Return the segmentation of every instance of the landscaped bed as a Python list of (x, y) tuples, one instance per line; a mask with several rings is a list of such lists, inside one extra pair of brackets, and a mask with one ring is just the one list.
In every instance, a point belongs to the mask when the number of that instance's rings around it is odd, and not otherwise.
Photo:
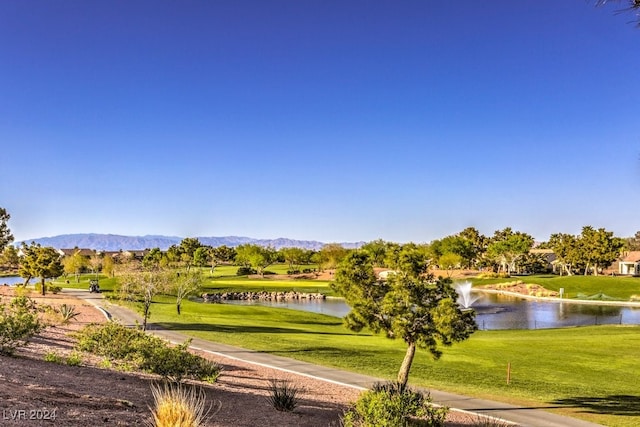
[[(24, 426), (26, 421), (22, 416), (42, 419), (29, 420), (29, 425), (93, 426), (98, 425), (143, 425), (149, 421), (153, 402), (150, 387), (160, 377), (137, 372), (125, 372), (107, 368), (103, 359), (84, 353), (82, 357), (82, 366), (70, 366), (66, 364), (69, 359), (77, 357), (73, 333), (89, 323), (106, 321), (103, 314), (91, 306), (78, 300), (66, 297), (64, 293), (45, 296), (40, 302), (53, 305), (68, 304), (76, 306), (79, 315), (69, 325), (50, 327), (36, 337), (29, 346), (18, 350), (17, 357), (0, 356), (0, 410), (5, 416), (1, 425)], [(317, 426), (338, 425), (340, 416), (349, 403), (358, 398), (359, 390), (222, 357), (202, 354), (220, 363), (224, 369), (216, 384), (200, 384), (216, 412), (211, 414), (206, 426)], [(269, 383), (271, 379), (288, 380), (301, 389), (300, 406), (292, 413), (276, 411), (269, 403)], [(447, 426), (472, 425), (475, 418), (452, 411)], [(13, 287), (0, 288), (2, 295), (12, 295)], [(58, 362), (46, 362), (45, 358)]]

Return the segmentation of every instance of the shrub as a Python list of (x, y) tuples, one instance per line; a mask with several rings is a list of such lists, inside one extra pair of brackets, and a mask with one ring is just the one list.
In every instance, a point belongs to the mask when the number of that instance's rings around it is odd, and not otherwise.
[(167, 345), (158, 346), (152, 349), (151, 353), (145, 356), (140, 368), (149, 372), (157, 374), (171, 381), (179, 382), (186, 378), (190, 378), (212, 383), (216, 381), (222, 368), (216, 363), (203, 358), (188, 351), (190, 340), (180, 345), (171, 347)]
[(151, 388), (155, 406), (152, 410), (153, 421), (150, 425), (158, 427), (196, 427), (205, 425), (205, 421), (211, 409), (206, 407), (206, 397), (204, 391), (193, 387), (187, 388), (183, 385), (169, 384), (161, 385), (152, 385)]
[(298, 405), (299, 401), (298, 394), (300, 390), (297, 386), (291, 385), (289, 381), (272, 379), (269, 384), (269, 389), (270, 393), (269, 397), (269, 401), (274, 408), (279, 411), (292, 412)]
[[(55, 294), (59, 293), (62, 289), (60, 286), (53, 285), (50, 283), (45, 282), (45, 291)], [(38, 293), (42, 291), (42, 284), (39, 282), (35, 284), (35, 289)]]
[(45, 353), (44, 360), (47, 362), (55, 363), (57, 364), (61, 364), (63, 360), (61, 356), (56, 353), (52, 351)]
[(342, 420), (344, 427), (392, 427), (425, 426), (434, 427), (443, 426), (448, 411), (447, 407), (434, 407), (429, 396), (395, 383), (386, 383), (384, 384), (377, 384), (370, 390), (363, 393), (360, 397), (345, 413)]
[(169, 380), (178, 382), (188, 378), (215, 383), (221, 371), (221, 365), (203, 358), (188, 351), (190, 340), (178, 346), (170, 346), (166, 341), (137, 329), (131, 329), (117, 323), (111, 322), (103, 325), (90, 325), (84, 328), (78, 335), (77, 349), (90, 352), (95, 354), (117, 360), (121, 366), (139, 369), (159, 375)]
[(65, 362), (68, 366), (79, 366), (82, 364), (83, 360), (82, 355), (78, 352), (72, 352), (67, 358)]
[(12, 299), (9, 304), (0, 304), (0, 354), (10, 355), (13, 354), (16, 348), (26, 345), (31, 337), (41, 331), (44, 326), (38, 316), (38, 310), (34, 301), (25, 296), (19, 296)]
[(239, 276), (257, 274), (257, 270), (254, 269), (249, 267), (244, 266), (240, 266), (242, 267), (239, 267), (236, 274)]
[(508, 273), (504, 272), (497, 273), (493, 272), (485, 272), (478, 275), (477, 274), (477, 278), (481, 279), (500, 278), (509, 278), (510, 276)]

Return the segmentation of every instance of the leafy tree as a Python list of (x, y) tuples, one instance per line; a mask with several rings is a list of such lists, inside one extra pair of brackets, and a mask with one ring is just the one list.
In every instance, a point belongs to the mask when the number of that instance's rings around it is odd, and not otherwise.
[(86, 269), (88, 262), (86, 258), (80, 254), (80, 251), (77, 247), (72, 255), (64, 257), (62, 261), (64, 273), (67, 274), (71, 274), (75, 275), (77, 284), (80, 280), (80, 274), (85, 267)]
[(579, 263), (580, 255), (576, 237), (572, 235), (563, 233), (555, 233), (550, 236), (548, 244), (556, 256), (556, 259), (560, 266), (560, 275), (562, 275), (563, 271), (569, 276), (573, 275), (573, 268)]
[(580, 244), (582, 251), (582, 255), (585, 266), (584, 274), (586, 275), (591, 269), (596, 276), (600, 270), (608, 268), (619, 256), (624, 244), (624, 240), (613, 236), (613, 232), (607, 231), (603, 228), (596, 230), (590, 226), (584, 226), (580, 238)]
[(161, 265), (164, 255), (160, 249), (161, 248), (155, 247), (157, 248), (153, 248), (147, 252), (143, 258), (142, 263), (143, 267), (147, 269), (159, 269)]
[(547, 272), (548, 270), (548, 261), (545, 254), (539, 253), (528, 253), (523, 255), (517, 259), (515, 265), (517, 270), (521, 272), (534, 273), (532, 274)]
[(236, 263), (243, 266), (251, 267), (263, 276), (266, 268), (275, 262), (276, 258), (276, 251), (271, 247), (264, 247), (253, 244), (244, 244), (246, 245), (241, 245), (236, 248)]
[(640, 251), (640, 231), (637, 231), (633, 237), (629, 237), (625, 239), (625, 249), (629, 251)]
[(519, 232), (513, 232), (511, 228), (504, 228), (506, 229), (496, 231), (487, 249), (487, 255), (492, 259), (498, 262), (501, 270), (511, 273), (514, 269), (518, 259), (528, 253), (533, 246), (534, 242), (533, 237), (525, 233)]
[(314, 262), (318, 264), (321, 270), (328, 269), (332, 269), (336, 268), (339, 264), (347, 255), (350, 251), (339, 244), (335, 243), (331, 243), (323, 246), (320, 251), (317, 252), (314, 258)]
[(193, 264), (199, 267), (203, 267), (208, 264), (211, 258), (211, 247), (207, 246), (199, 246), (195, 251), (193, 257)]
[(139, 271), (129, 268), (119, 277), (119, 295), (121, 299), (132, 301), (141, 302), (143, 318), (142, 331), (146, 330), (149, 317), (151, 313), (150, 309), (155, 296), (168, 290), (171, 279), (171, 273), (166, 270), (157, 269), (155, 270)]
[(342, 262), (336, 273), (335, 281), (332, 285), (333, 289), (344, 298), (351, 308), (344, 320), (347, 327), (355, 331), (359, 331), (366, 327), (377, 333), (384, 332), (389, 339), (401, 338), (406, 344), (407, 350), (398, 374), (398, 381), (402, 386), (406, 386), (417, 346), (427, 349), (435, 359), (440, 357), (439, 345), (447, 345), (466, 339), (477, 329), (473, 311), (462, 311), (457, 303), (457, 292), (452, 288), (450, 279), (435, 280), (427, 272), (428, 265), (424, 255), (414, 246), (409, 246), (402, 249), (395, 258), (394, 268), (397, 274), (390, 275), (386, 281), (377, 279), (373, 269), (373, 265), (370, 255), (364, 252), (350, 253)]
[(392, 245), (388, 242), (381, 239), (378, 239), (367, 243), (360, 247), (360, 250), (367, 252), (371, 257), (374, 267), (386, 267), (386, 260), (388, 251)]
[(108, 276), (112, 276), (113, 278), (114, 270), (114, 263), (113, 258), (109, 255), (104, 255), (102, 259), (102, 273)]
[(211, 273), (213, 274), (214, 269), (218, 264), (225, 263), (232, 263), (235, 261), (236, 253), (236, 249), (229, 247), (225, 245), (221, 245), (221, 246), (210, 249), (210, 254), (209, 258), (211, 263)]
[(167, 264), (170, 266), (176, 266), (180, 265), (182, 261), (182, 256), (181, 258), (182, 253), (180, 247), (176, 245), (171, 245), (164, 254), (167, 260)]
[(475, 256), (475, 252), (471, 241), (464, 238), (458, 235), (451, 235), (453, 236), (448, 236), (440, 240), (436, 240), (432, 242), (429, 249), (434, 260), (437, 261), (445, 254), (454, 254), (460, 256), (460, 264), (465, 267), (470, 267), (472, 264)]
[(459, 254), (453, 253), (445, 253), (438, 259), (438, 264), (441, 269), (447, 270), (448, 274), (448, 277), (451, 277), (453, 269), (458, 268), (463, 261), (463, 258)]
[(95, 276), (97, 279), (99, 271), (102, 267), (102, 257), (100, 254), (96, 253), (90, 257), (88, 261), (88, 265), (92, 272)]
[(184, 298), (185, 298), (192, 294), (201, 288), (203, 282), (201, 270), (193, 269), (195, 270), (188, 270), (185, 272), (179, 272), (176, 277), (172, 279), (169, 289), (172, 294), (176, 296), (176, 304), (177, 314), (181, 315), (181, 304)]
[(26, 284), (32, 277), (40, 277), (42, 289), (41, 291), (43, 296), (46, 294), (46, 287), (45, 283), (46, 279), (62, 276), (64, 269), (60, 260), (60, 255), (53, 247), (42, 247), (40, 244), (34, 243), (27, 245), (23, 243), (21, 250), (23, 254), (19, 270), (19, 275), (24, 278)]
[(14, 270), (18, 269), (20, 261), (17, 248), (12, 245), (7, 245), (4, 249), (0, 255), (0, 266), (7, 269)]
[(203, 246), (197, 238), (184, 238), (180, 243), (179, 250), (181, 260), (187, 267), (188, 270), (194, 261), (194, 257), (196, 250)]
[(558, 233), (550, 235), (549, 246), (554, 252), (562, 268), (568, 275), (572, 275), (576, 270), (582, 270), (585, 275), (592, 271), (596, 276), (600, 270), (608, 268), (619, 256), (624, 246), (624, 240), (620, 238), (614, 237), (612, 232), (607, 231), (603, 228), (595, 229), (590, 226), (584, 226), (580, 235), (576, 236), (568, 234)]
[(471, 252), (472, 256), (470, 260), (470, 265), (473, 267), (478, 267), (481, 263), (483, 256), (486, 251), (488, 243), (488, 238), (479, 232), (476, 228), (472, 227), (468, 227), (459, 233), (459, 236), (469, 242), (471, 246)]
[(214, 258), (219, 262), (223, 262), (230, 263), (234, 262), (237, 253), (235, 249), (227, 246), (223, 245), (212, 249), (212, 253)]
[(4, 250), (4, 248), (13, 242), (14, 238), (7, 224), (10, 218), (10, 214), (5, 209), (0, 207), (0, 252)]
[(283, 248), (278, 252), (283, 256), (284, 260), (288, 265), (290, 271), (299, 271), (300, 267), (304, 260), (305, 252), (302, 248), (294, 247), (290, 247), (288, 248)]

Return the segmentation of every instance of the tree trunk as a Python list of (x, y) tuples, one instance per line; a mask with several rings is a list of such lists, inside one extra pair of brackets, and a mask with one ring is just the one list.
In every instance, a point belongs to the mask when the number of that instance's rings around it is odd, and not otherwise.
[(408, 347), (406, 353), (398, 374), (397, 381), (403, 388), (407, 385), (409, 374), (414, 356), (415, 355), (416, 345), (413, 341), (407, 345)]
[(45, 279), (43, 276), (41, 279), (41, 288), (42, 288), (41, 292), (42, 296), (45, 296), (46, 292), (45, 283)]
[(181, 303), (179, 302), (177, 302), (176, 306), (177, 310), (177, 314), (180, 315), (181, 313)]
[(143, 315), (143, 319), (142, 330), (145, 331), (146, 331), (148, 316), (149, 318), (150, 304), (145, 303), (144, 308)]

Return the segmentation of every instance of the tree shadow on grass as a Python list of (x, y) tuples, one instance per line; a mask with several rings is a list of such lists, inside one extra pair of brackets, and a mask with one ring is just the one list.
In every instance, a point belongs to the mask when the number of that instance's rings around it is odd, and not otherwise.
[(582, 409), (580, 412), (611, 415), (632, 416), (640, 416), (640, 396), (626, 395), (611, 395), (599, 397), (573, 397), (555, 400), (551, 403), (561, 406)]
[(165, 322), (154, 322), (154, 326), (175, 331), (205, 331), (223, 333), (254, 333), (277, 334), (301, 334), (351, 336), (353, 334), (347, 333), (338, 333), (315, 331), (311, 332), (307, 330), (292, 328), (287, 328), (260, 326), (249, 326), (227, 325), (203, 323), (187, 323)]

